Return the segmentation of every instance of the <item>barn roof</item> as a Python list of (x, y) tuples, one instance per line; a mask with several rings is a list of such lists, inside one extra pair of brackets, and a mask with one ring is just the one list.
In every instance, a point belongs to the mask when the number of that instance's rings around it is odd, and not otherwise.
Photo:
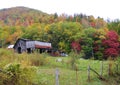
[(51, 43), (45, 42), (35, 41), (35, 48), (52, 48)]
[(15, 48), (15, 47), (20, 40), (25, 41), (30, 41), (30, 39), (19, 38), (15, 43), (13, 48)]

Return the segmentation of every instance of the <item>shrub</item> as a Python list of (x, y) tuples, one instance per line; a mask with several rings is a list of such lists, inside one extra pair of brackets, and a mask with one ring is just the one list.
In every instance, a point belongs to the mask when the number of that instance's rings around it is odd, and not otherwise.
[(20, 69), (20, 64), (16, 63), (11, 63), (7, 65), (6, 65), (4, 69), (4, 71), (8, 76), (8, 78), (2, 82), (4, 82), (4, 84), (9, 85), (7, 84), (11, 85), (15, 85), (18, 84), (20, 73), (21, 72)]
[(99, 60), (103, 60), (103, 53), (99, 51), (95, 53), (94, 58)]
[(0, 74), (0, 78), (1, 80), (0, 84), (3, 85), (24, 85), (29, 84), (27, 85), (31, 85), (35, 82), (33, 81), (35, 74), (36, 76), (36, 71), (35, 73), (36, 69), (28, 68), (23, 68), (22, 69), (21, 64), (17, 63), (11, 63), (7, 65), (6, 65)]
[(69, 57), (70, 57), (69, 63), (71, 68), (71, 69), (76, 70), (77, 70), (77, 65), (79, 56), (77, 56), (79, 55), (73, 52), (71, 52)]

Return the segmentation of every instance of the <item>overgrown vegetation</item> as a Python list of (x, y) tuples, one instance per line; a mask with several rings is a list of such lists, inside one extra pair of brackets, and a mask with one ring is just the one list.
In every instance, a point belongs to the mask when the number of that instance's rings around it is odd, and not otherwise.
[(49, 62), (49, 58), (44, 55), (46, 54), (41, 55), (36, 53), (34, 54), (27, 54), (25, 53), (21, 54), (17, 54), (15, 53), (11, 50), (4, 49), (0, 49), (0, 63), (1, 61), (0, 66), (0, 85), (27, 85), (25, 84), (31, 85), (36, 84), (37, 80), (35, 80), (37, 76), (37, 69), (38, 68), (33, 66), (38, 66), (38, 67), (41, 66), (47, 65)]
[[(102, 61), (94, 60), (85, 60), (81, 58), (81, 55), (74, 54), (73, 52), (67, 57), (52, 57), (46, 54), (38, 54), (40, 53), (28, 54), (25, 53), (21, 54), (17, 54), (12, 51), (13, 50), (4, 49), (0, 49), (0, 55), (1, 53), (0, 60), (0, 85), (27, 85), (25, 84), (32, 85), (54, 85), (55, 83), (55, 69), (58, 68), (60, 73), (59, 82), (62, 85), (75, 85), (76, 83), (76, 70), (77, 68), (78, 80), (78, 84), (87, 85), (111, 85), (118, 84), (119, 82), (119, 80), (120, 68), (116, 68), (116, 64), (119, 64), (119, 57), (117, 60), (113, 61), (112, 62), (111, 72), (114, 74), (109, 77), (108, 73), (108, 69), (109, 61), (103, 61), (103, 73), (102, 78), (103, 76), (106, 80), (107, 81), (102, 81), (98, 79), (96, 74), (95, 73), (91, 71), (90, 76), (91, 74), (91, 80), (89, 83), (87, 80), (87, 69), (88, 65), (90, 65), (92, 69), (93, 69), (99, 73), (100, 72), (101, 62)], [(63, 61), (58, 61), (56, 60), (60, 59)], [(112, 80), (114, 81), (111, 81)]]

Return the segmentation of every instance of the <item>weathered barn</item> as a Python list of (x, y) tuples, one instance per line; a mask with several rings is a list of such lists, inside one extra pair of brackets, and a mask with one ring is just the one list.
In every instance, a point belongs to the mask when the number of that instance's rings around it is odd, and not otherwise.
[(19, 53), (25, 52), (30, 53), (34, 52), (35, 50), (39, 50), (40, 54), (41, 53), (47, 50), (52, 48), (51, 43), (46, 42), (34, 41), (32, 40), (19, 38), (16, 42), (13, 48), (14, 48), (15, 51)]

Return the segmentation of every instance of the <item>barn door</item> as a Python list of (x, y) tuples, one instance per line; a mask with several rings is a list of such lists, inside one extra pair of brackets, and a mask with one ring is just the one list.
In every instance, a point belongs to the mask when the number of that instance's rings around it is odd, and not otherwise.
[(31, 48), (27, 48), (27, 53), (31, 53), (32, 52)]
[(17, 49), (18, 53), (22, 53), (21, 47), (18, 47), (18, 51)]

